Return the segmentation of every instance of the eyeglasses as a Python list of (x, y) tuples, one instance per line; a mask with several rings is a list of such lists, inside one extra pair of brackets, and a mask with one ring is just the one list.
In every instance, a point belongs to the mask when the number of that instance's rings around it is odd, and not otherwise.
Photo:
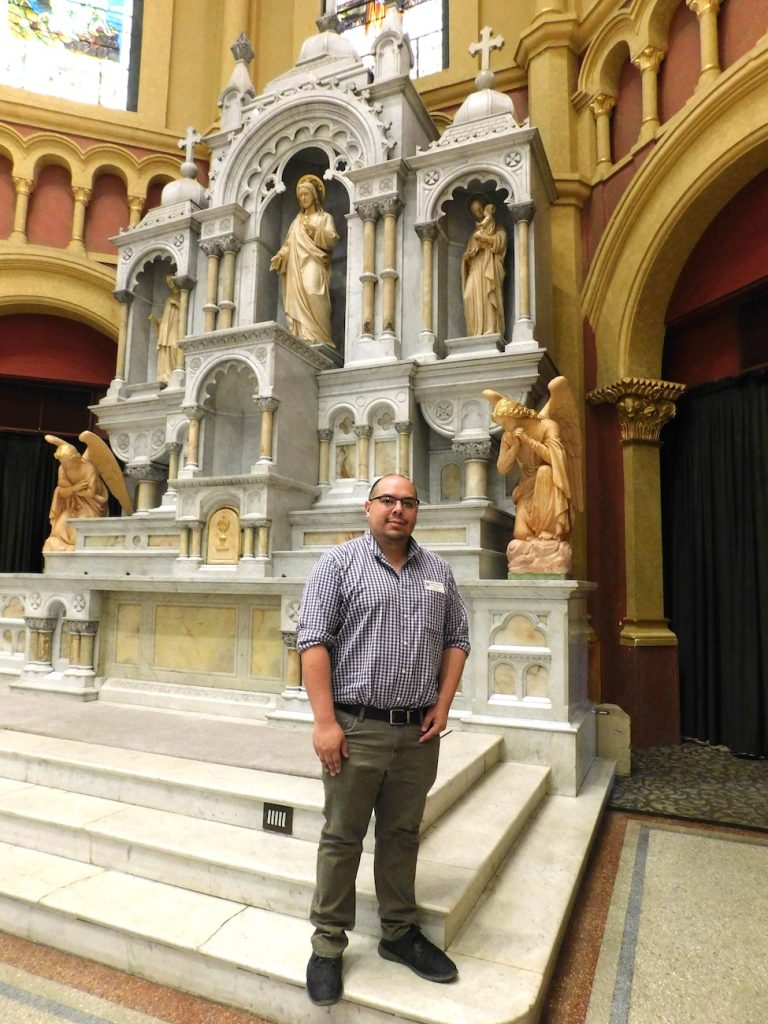
[(394, 508), (399, 502), (403, 510), (411, 511), (415, 510), (420, 504), (420, 499), (413, 497), (408, 497), (400, 498), (387, 494), (372, 497), (369, 501), (379, 501), (386, 508)]

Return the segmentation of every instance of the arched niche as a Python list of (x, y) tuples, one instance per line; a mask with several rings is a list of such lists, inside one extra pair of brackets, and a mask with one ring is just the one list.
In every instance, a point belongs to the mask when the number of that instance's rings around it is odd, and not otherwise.
[(307, 148), (295, 154), (287, 161), (281, 180), (282, 190), (276, 183), (273, 197), (268, 201), (260, 221), (257, 269), (256, 322), (275, 320), (285, 326), (283, 298), (279, 274), (270, 270), (270, 260), (281, 246), (290, 226), (300, 209), (296, 195), (296, 185), (304, 174), (314, 174), (324, 182), (326, 191), (323, 207), (333, 218), (339, 239), (331, 254), (331, 334), (338, 351), (343, 354), (346, 322), (347, 256), (348, 241), (347, 218), (350, 211), (349, 197), (343, 185), (335, 179), (328, 180), (325, 175), (329, 168), (328, 156), (319, 148)]
[(231, 360), (214, 368), (205, 384), (203, 391), (205, 413), (201, 438), (202, 475), (206, 477), (224, 477), (250, 474), (259, 457), (261, 428), (261, 414), (255, 402), (258, 392), (258, 381), (252, 368), (240, 360)]
[(466, 337), (469, 333), (466, 322), (463, 298), (462, 273), (462, 259), (469, 240), (477, 225), (470, 208), (473, 200), (478, 197), (495, 207), (494, 217), (496, 226), (506, 232), (507, 244), (504, 267), (503, 295), (504, 299), (505, 336), (508, 341), (515, 320), (514, 269), (514, 224), (507, 205), (512, 199), (509, 190), (492, 179), (478, 179), (455, 188), (440, 205), (441, 216), (438, 222), (445, 242), (443, 284), (439, 302), (438, 321), (441, 325), (440, 335), (447, 338)]
[(128, 385), (157, 380), (157, 327), (149, 317), (162, 317), (164, 304), (170, 293), (166, 278), (177, 273), (176, 265), (169, 257), (158, 255), (150, 262), (146, 263), (136, 276), (130, 315), (130, 342), (127, 356), (126, 377)]

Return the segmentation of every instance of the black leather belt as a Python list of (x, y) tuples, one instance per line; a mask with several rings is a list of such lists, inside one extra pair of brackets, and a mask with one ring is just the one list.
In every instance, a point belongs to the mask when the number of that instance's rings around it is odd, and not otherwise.
[(401, 708), (384, 709), (363, 705), (355, 705), (335, 702), (334, 707), (349, 714), (362, 718), (367, 718), (385, 721), (394, 726), (418, 725), (422, 723), (428, 709), (424, 708), (411, 709)]

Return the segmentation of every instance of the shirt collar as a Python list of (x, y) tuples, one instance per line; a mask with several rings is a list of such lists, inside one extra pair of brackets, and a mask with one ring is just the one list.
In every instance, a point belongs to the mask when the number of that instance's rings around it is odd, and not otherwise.
[[(374, 557), (388, 563), (378, 543), (368, 529), (364, 535)], [(421, 549), (419, 545), (412, 536), (409, 539), (409, 544), (406, 561), (410, 560), (418, 554)]]

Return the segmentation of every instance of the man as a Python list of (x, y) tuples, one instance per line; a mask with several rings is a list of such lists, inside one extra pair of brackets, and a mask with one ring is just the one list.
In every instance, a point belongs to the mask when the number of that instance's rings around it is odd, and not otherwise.
[(403, 964), (430, 981), (447, 982), (457, 977), (456, 965), (418, 929), (414, 886), (420, 824), (428, 792), (436, 776), (440, 734), (444, 729), (469, 649), (466, 615), (450, 568), (444, 560), (420, 547), (412, 538), (419, 504), (412, 481), (394, 473), (375, 482), (364, 506), (370, 529), (364, 536), (332, 548), (319, 560), (306, 585), (299, 619), (298, 648), (301, 653), (303, 682), (314, 714), (313, 745), (322, 764), (325, 793), (325, 822), (318, 851), (317, 884), (311, 911), (313, 952), (307, 967), (307, 990), (313, 1003), (330, 1006), (342, 997), (341, 959), (355, 916), (355, 880), (364, 838), (373, 810), (376, 814), (374, 873), (382, 935), (378, 950), (383, 958)]

